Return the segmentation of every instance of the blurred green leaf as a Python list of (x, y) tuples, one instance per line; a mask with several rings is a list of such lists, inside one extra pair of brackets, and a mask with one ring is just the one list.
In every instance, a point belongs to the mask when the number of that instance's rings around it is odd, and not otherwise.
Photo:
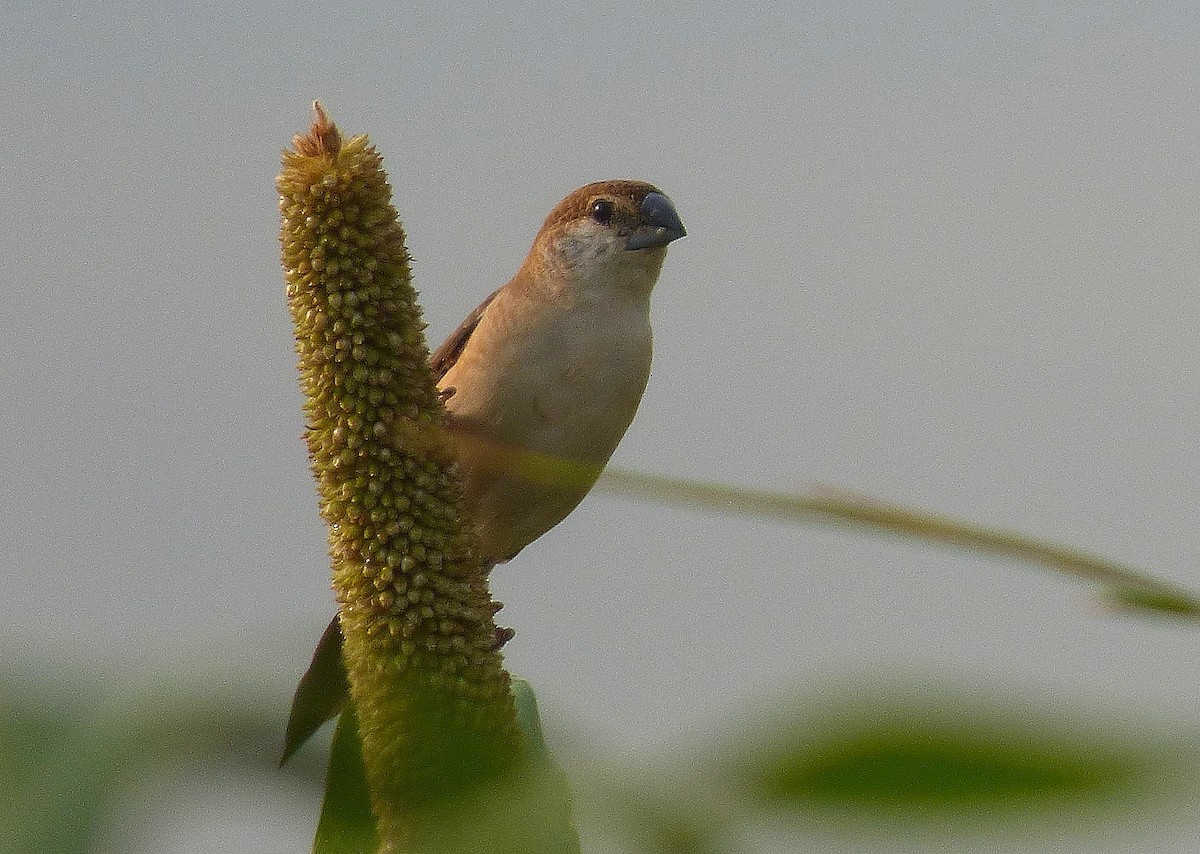
[[(539, 827), (519, 826), (508, 829), (512, 839), (518, 839), (532, 851), (576, 851), (579, 844), (572, 826), (563, 824), (563, 817), (570, 815), (566, 786), (559, 769), (550, 761), (542, 732), (535, 695), (527, 680), (513, 679), (512, 688), (522, 729), (529, 741), (536, 773), (453, 804), (431, 809), (426, 818), (443, 850), (485, 851), (483, 840), (474, 838), (465, 816), (471, 814), (476, 825), (494, 835), (504, 827), (509, 815), (543, 817)], [(374, 854), (378, 840), (353, 704), (349, 702), (339, 717), (331, 749), (324, 800), (314, 843), (313, 854)]]
[(142, 772), (157, 766), (216, 760), (229, 766), (257, 768), (267, 774), (278, 738), (279, 719), (262, 708), (253, 689), (208, 684), (200, 688), (165, 682), (137, 689), (125, 683), (118, 695), (103, 689), (113, 681), (111, 675), (96, 681), (91, 674), (59, 672), (44, 682), (21, 673), (0, 673), (0, 767), (6, 772), (0, 776), (0, 852), (36, 852), (40, 854), (87, 854), (94, 851), (114, 806), (143, 776)]
[(519, 725), (526, 738), (531, 754), (539, 759), (548, 758), (548, 751), (542, 730), (535, 694), (529, 682), (523, 679), (513, 678), (512, 687)]
[(618, 768), (592, 769), (579, 805), (588, 814), (587, 819), (605, 828), (626, 841), (623, 849), (648, 854), (717, 854), (728, 850), (722, 839), (730, 823), (727, 805), (706, 798), (703, 791), (697, 792), (692, 784), (698, 782), (682, 772), (669, 774), (666, 779), (647, 780), (625, 766)]
[(1127, 786), (1134, 767), (1092, 760), (1069, 750), (1052, 751), (999, 743), (980, 733), (966, 739), (959, 734), (934, 731), (884, 729), (857, 735), (842, 743), (826, 745), (815, 754), (799, 753), (780, 757), (774, 767), (766, 769), (761, 782), (764, 794), (774, 800), (788, 801), (798, 799), (891, 801), (895, 803), (1007, 801), (1014, 797), (1036, 798), (1087, 797)]
[(1154, 612), (1159, 615), (1164, 614), (1191, 617), (1196, 616), (1196, 601), (1189, 596), (1169, 592), (1118, 588), (1110, 591), (1109, 599), (1117, 608), (1132, 611)]
[(347, 704), (339, 717), (332, 744), (324, 798), (313, 847), (314, 854), (374, 854), (379, 843), (366, 780), (356, 714), (352, 704)]
[(905, 537), (943, 543), (1033, 563), (1107, 587), (1110, 598), (1134, 609), (1200, 620), (1200, 598), (1186, 590), (1105, 558), (1003, 529), (964, 522), (945, 515), (910, 509), (868, 497), (828, 488), (811, 495), (779, 493), (628, 471), (609, 467), (596, 486), (612, 492), (680, 506), (798, 522), (822, 521), (887, 532)]
[[(992, 815), (1012, 824), (1025, 819), (1038, 829), (1050, 808), (1071, 816), (1106, 815), (1106, 820), (1153, 827), (1156, 798), (1195, 797), (1196, 736), (1176, 729), (1165, 736), (1151, 724), (1127, 717), (1106, 721), (1056, 701), (1046, 707), (992, 697), (978, 683), (953, 689), (942, 674), (907, 683), (870, 679), (763, 717), (719, 750), (709, 738), (678, 768), (663, 768), (655, 785), (648, 787), (624, 758), (603, 783), (592, 786), (591, 815), (646, 854), (698, 854), (728, 850), (729, 835), (764, 814), (807, 822), (817, 811), (878, 828), (881, 817), (919, 822)], [(116, 796), (156, 763), (212, 763), (259, 770), (264, 786), (281, 777), (273, 768), (280, 723), (249, 682), (192, 686), (162, 683), (116, 703), (102, 690), (111, 675), (93, 683), (58, 673), (59, 684), (30, 688), (0, 674), (0, 842), (0, 853), (81, 854), (92, 851)], [(574, 851), (554, 804), (568, 797), (560, 772), (547, 762), (543, 778), (478, 801), (451, 804), (431, 820), (455, 829), (469, 813), (486, 827), (497, 811), (534, 815), (556, 850)], [(339, 825), (343, 847), (326, 850), (371, 852), (373, 827), (360, 764), (354, 727), (335, 733), (335, 753), (326, 782), (339, 792), (322, 813), (322, 835)], [(526, 711), (531, 742), (542, 743), (531, 689), (517, 681), (513, 692)], [(288, 777), (317, 771), (315, 757), (303, 754), (289, 765)], [(478, 854), (487, 840), (463, 837), (460, 850)]]
[(342, 636), (339, 620), (336, 614), (318, 642), (311, 661), (294, 694), (286, 731), (284, 748), (280, 765), (284, 764), (324, 723), (336, 717), (346, 706), (349, 700), (349, 685), (342, 657)]
[(36, 694), (16, 698), (9, 690), (0, 724), (0, 758), (5, 772), (0, 778), (0, 801), (8, 805), (0, 815), (2, 838), (0, 850), (52, 852), (59, 854), (83, 854), (87, 848), (93, 824), (108, 788), (119, 767), (117, 760), (121, 753), (121, 739), (113, 740), (114, 732), (100, 737), (100, 726), (86, 702), (71, 702)]
[(0, 767), (5, 771), (0, 777), (0, 791), (6, 795), (0, 801), (14, 803), (18, 793), (28, 790), (41, 775), (42, 770), (50, 760), (55, 745), (65, 739), (73, 730), (72, 719), (79, 713), (60, 701), (33, 701), (42, 708), (31, 708), (28, 704), (13, 697), (11, 687), (6, 686), (4, 704), (0, 709)]
[(929, 693), (919, 701), (887, 699), (888, 690), (873, 684), (865, 698), (829, 707), (804, 720), (783, 718), (757, 732), (734, 760), (738, 775), (765, 804), (800, 809), (856, 807), (927, 819), (958, 814), (1053, 809), (1081, 810), (1095, 806), (1110, 806), (1168, 788), (1167, 779), (1174, 771), (1168, 757), (1187, 749), (1179, 745), (1170, 750), (1140, 733), (1136, 738), (1100, 724), (1084, 724), (1082, 713), (1068, 724), (1048, 718), (1037, 710), (974, 696), (969, 701), (946, 693)]

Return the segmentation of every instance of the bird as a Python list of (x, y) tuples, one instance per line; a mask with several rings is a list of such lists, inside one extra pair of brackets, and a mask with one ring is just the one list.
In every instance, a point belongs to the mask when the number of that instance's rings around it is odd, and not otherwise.
[[(473, 310), (432, 354), (430, 362), (446, 412), (446, 430), (463, 489), (464, 517), (473, 528), (485, 570), (509, 560), (564, 519), (585, 498), (632, 422), (650, 375), (652, 344), (650, 298), (670, 244), (687, 233), (669, 196), (652, 184), (629, 179), (590, 183), (565, 196), (546, 217), (517, 273)], [(297, 689), (285, 741), (284, 762), (321, 724), (341, 712), (349, 695), (341, 657), (341, 631), (336, 615), (319, 643), (310, 666)], [(497, 649), (514, 636), (511, 629), (497, 628)], [(533, 474), (527, 460), (542, 460), (546, 465)]]

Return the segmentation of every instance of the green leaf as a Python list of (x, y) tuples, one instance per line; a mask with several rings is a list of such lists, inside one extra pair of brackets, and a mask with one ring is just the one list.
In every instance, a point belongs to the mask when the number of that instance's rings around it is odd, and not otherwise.
[(1164, 591), (1120, 589), (1111, 590), (1109, 598), (1117, 608), (1132, 611), (1147, 611), (1162, 615), (1169, 615), (1191, 617), (1196, 616), (1196, 601), (1188, 595)]
[(548, 759), (548, 752), (541, 726), (535, 694), (530, 683), (525, 680), (515, 678), (510, 682), (517, 713), (518, 723), (527, 741), (531, 754), (539, 760)]
[[(61, 666), (49, 682), (28, 672), (0, 670), (0, 769), (0, 851), (38, 852), (43, 854), (85, 854), (104, 844), (115, 811), (133, 804), (152, 811), (166, 806), (155, 802), (157, 791), (139, 791), (143, 781), (153, 781), (164, 767), (176, 769), (190, 765), (260, 771), (266, 781), (274, 778), (268, 758), (278, 740), (278, 717), (262, 707), (261, 691), (248, 680), (225, 676), (219, 683), (187, 683), (167, 680), (131, 687), (127, 673), (107, 672), (74, 673)], [(307, 766), (303, 764), (290, 777), (308, 785)], [(118, 686), (115, 691), (102, 690), (108, 685)]]
[(984, 801), (1008, 802), (1014, 797), (1039, 798), (1088, 796), (1122, 785), (1129, 771), (1122, 766), (1096, 761), (1068, 750), (1047, 750), (997, 743), (977, 735), (970, 738), (938, 731), (903, 731), (886, 729), (860, 733), (841, 743), (826, 745), (814, 755), (795, 754), (783, 757), (763, 776), (763, 790), (770, 798), (780, 800), (810, 799), (829, 801), (890, 801), (897, 804), (931, 802), (948, 804)]
[(0, 785), (0, 801), (10, 805), (0, 811), (0, 850), (54, 852), (58, 854), (84, 854), (119, 773), (126, 766), (132, 733), (105, 719), (95, 698), (52, 698), (47, 695), (6, 699), (0, 721), (0, 765), (6, 770)]
[(302, 678), (295, 692), (289, 716), (281, 765), (285, 763), (325, 722), (338, 716), (349, 701), (349, 687), (342, 657), (342, 635), (338, 618), (336, 615), (320, 639), (309, 667)]
[(975, 550), (1035, 564), (1105, 586), (1108, 597), (1129, 610), (1149, 611), (1200, 620), (1200, 599), (1189, 591), (1103, 557), (1003, 529), (969, 523), (947, 516), (908, 508), (840, 490), (824, 489), (810, 495), (772, 492), (608, 468), (596, 486), (612, 492), (680, 506), (797, 522), (830, 522)]
[(356, 714), (352, 704), (347, 704), (340, 716), (333, 738), (324, 799), (314, 842), (313, 854), (375, 854), (379, 844), (364, 768)]
[[(570, 821), (569, 792), (561, 770), (550, 760), (541, 731), (533, 690), (525, 680), (513, 680), (513, 692), (526, 736), (536, 760), (526, 773), (441, 804), (431, 804), (426, 810), (415, 814), (414, 831), (438, 852), (482, 852), (514, 850), (578, 854), (578, 838)], [(312, 854), (374, 854), (379, 843), (362, 756), (357, 717), (352, 702), (340, 714), (334, 735), (323, 803)], [(477, 838), (480, 833), (488, 834), (488, 839)]]
[(896, 698), (877, 685), (816, 713), (808, 711), (765, 727), (755, 737), (755, 744), (741, 747), (730, 763), (762, 804), (805, 812), (822, 808), (931, 821), (947, 818), (1027, 814), (1046, 809), (1082, 811), (1127, 802), (1170, 789), (1172, 747), (1156, 744), (1142, 732), (1133, 738), (1102, 725), (1054, 720), (1034, 709), (998, 702), (933, 695), (916, 700)]

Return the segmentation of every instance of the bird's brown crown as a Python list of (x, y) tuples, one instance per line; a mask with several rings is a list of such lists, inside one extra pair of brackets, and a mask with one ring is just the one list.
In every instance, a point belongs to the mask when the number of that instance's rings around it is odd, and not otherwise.
[(549, 231), (559, 226), (589, 216), (593, 203), (598, 199), (607, 199), (613, 202), (621, 219), (633, 220), (639, 216), (639, 208), (646, 195), (652, 192), (662, 192), (657, 187), (645, 182), (630, 180), (609, 180), (588, 184), (574, 191), (557, 204), (547, 217), (543, 225), (543, 231)]

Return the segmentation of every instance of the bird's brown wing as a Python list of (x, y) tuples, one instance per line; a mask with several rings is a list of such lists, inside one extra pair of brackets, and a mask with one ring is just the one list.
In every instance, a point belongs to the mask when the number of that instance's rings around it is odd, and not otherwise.
[(430, 357), (430, 364), (435, 376), (435, 381), (440, 381), (459, 359), (471, 335), (477, 327), (484, 313), (499, 291), (499, 289), (491, 294), (463, 320), (459, 327), (452, 332)]

